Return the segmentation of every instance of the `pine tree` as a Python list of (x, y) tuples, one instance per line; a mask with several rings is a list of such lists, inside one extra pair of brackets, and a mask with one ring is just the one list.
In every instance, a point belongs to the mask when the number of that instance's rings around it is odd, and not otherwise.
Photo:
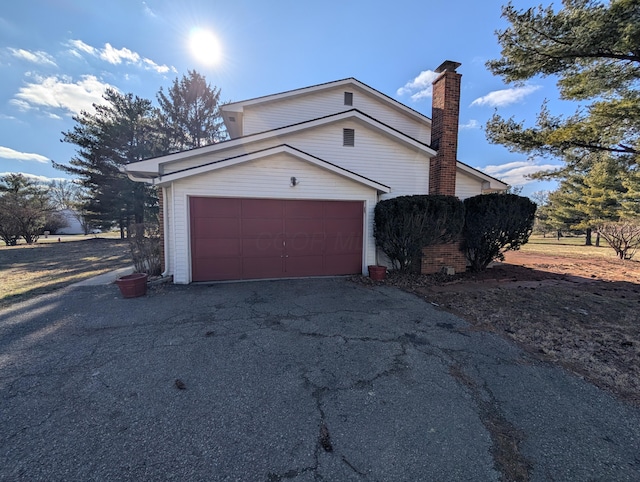
[(592, 103), (567, 118), (553, 115), (544, 104), (534, 127), (528, 127), (512, 118), (504, 119), (496, 113), (487, 123), (487, 137), (492, 142), (502, 144), (515, 151), (563, 157), (569, 153), (568, 170), (573, 169), (572, 161), (580, 161), (580, 156), (590, 152), (609, 152), (616, 155), (628, 156), (628, 164), (633, 166), (640, 147), (640, 3), (636, 0), (613, 0), (605, 3), (592, 0), (563, 0), (561, 9), (554, 12), (554, 5), (518, 11), (511, 2), (503, 8), (502, 16), (511, 24), (506, 30), (497, 33), (502, 50), (500, 59), (488, 62), (487, 66), (495, 74), (501, 76), (508, 82), (521, 82), (537, 76), (557, 76), (561, 99)]
[(63, 141), (78, 145), (77, 155), (70, 162), (70, 166), (53, 162), (55, 167), (79, 178), (82, 186), (87, 190), (89, 197), (85, 207), (99, 225), (107, 227), (116, 222), (123, 238), (130, 223), (143, 224), (145, 217), (145, 212), (152, 213), (157, 210), (157, 199), (155, 190), (146, 184), (132, 181), (120, 171), (120, 167), (126, 164), (148, 158), (161, 153), (158, 141), (155, 112), (150, 101), (130, 94), (122, 94), (109, 88), (104, 95), (106, 104), (94, 105), (95, 113), (83, 112), (74, 118), (76, 124), (72, 130), (63, 133)]
[(176, 78), (166, 95), (161, 87), (157, 95), (157, 99), (160, 106), (159, 114), (161, 129), (164, 134), (164, 148), (167, 153), (196, 148), (215, 143), (225, 139), (226, 135), (223, 126), (220, 110), (220, 89), (210, 86), (202, 75), (193, 70), (179, 80)]

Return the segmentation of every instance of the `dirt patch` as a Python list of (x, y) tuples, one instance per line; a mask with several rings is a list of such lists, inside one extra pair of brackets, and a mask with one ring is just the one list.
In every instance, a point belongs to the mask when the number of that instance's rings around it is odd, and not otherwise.
[(558, 363), (574, 373), (634, 404), (640, 405), (640, 262), (588, 257), (543, 256), (521, 252), (507, 253), (505, 261), (481, 273), (467, 273), (451, 276), (400, 276), (391, 274), (386, 282), (416, 293), (438, 307), (463, 317), (479, 328), (498, 333), (515, 341), (528, 351), (545, 360)]

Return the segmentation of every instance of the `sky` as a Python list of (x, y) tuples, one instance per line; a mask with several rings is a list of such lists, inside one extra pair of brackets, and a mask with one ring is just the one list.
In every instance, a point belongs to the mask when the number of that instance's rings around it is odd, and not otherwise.
[[(445, 60), (461, 62), (462, 84), (458, 159), (514, 186), (522, 187), (522, 195), (556, 188), (554, 183), (527, 180), (526, 174), (559, 166), (561, 161), (528, 157), (487, 142), (483, 127), (496, 110), (501, 116), (532, 124), (545, 98), (552, 113), (572, 113), (576, 107), (559, 99), (555, 78), (534, 78), (522, 85), (508, 85), (488, 71), (484, 63), (501, 55), (495, 31), (508, 27), (500, 13), (505, 0), (269, 0), (24, 0), (4, 3), (0, 11), (0, 173), (19, 172), (45, 179), (64, 179), (70, 176), (52, 167), (51, 159), (64, 165), (76, 154), (76, 146), (60, 141), (76, 124), (72, 117), (102, 101), (103, 92), (108, 87), (154, 101), (160, 88), (166, 89), (191, 69), (203, 74), (211, 85), (220, 88), (222, 101), (237, 101), (352, 77), (430, 117), (432, 72)], [(540, 0), (513, 0), (518, 10), (538, 5)]]

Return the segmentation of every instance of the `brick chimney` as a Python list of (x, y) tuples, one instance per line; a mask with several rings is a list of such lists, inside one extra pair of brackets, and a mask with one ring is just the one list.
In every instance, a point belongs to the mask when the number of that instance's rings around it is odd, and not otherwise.
[(461, 64), (453, 61), (445, 61), (434, 71), (441, 74), (433, 83), (432, 114), (431, 146), (438, 154), (430, 160), (429, 185), (429, 194), (455, 195), (455, 187), (460, 97), (461, 74), (455, 71)]

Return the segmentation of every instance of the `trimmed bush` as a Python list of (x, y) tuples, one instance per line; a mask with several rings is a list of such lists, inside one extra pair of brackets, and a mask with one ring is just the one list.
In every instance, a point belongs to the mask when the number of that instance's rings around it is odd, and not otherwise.
[(414, 196), (403, 196), (381, 201), (375, 206), (375, 228), (374, 233), (376, 244), (390, 259), (394, 268), (407, 272), (419, 272), (422, 248), (429, 245), (447, 243), (458, 239), (464, 223), (464, 205), (457, 197), (440, 195), (416, 195)]
[(528, 198), (512, 194), (489, 194), (475, 196), (464, 200), (465, 212), (465, 223), (463, 231), (463, 248), (470, 264), (470, 269), (474, 271), (482, 271), (495, 259), (504, 260), (503, 252), (509, 250), (516, 250), (528, 241), (535, 220), (536, 204)]

